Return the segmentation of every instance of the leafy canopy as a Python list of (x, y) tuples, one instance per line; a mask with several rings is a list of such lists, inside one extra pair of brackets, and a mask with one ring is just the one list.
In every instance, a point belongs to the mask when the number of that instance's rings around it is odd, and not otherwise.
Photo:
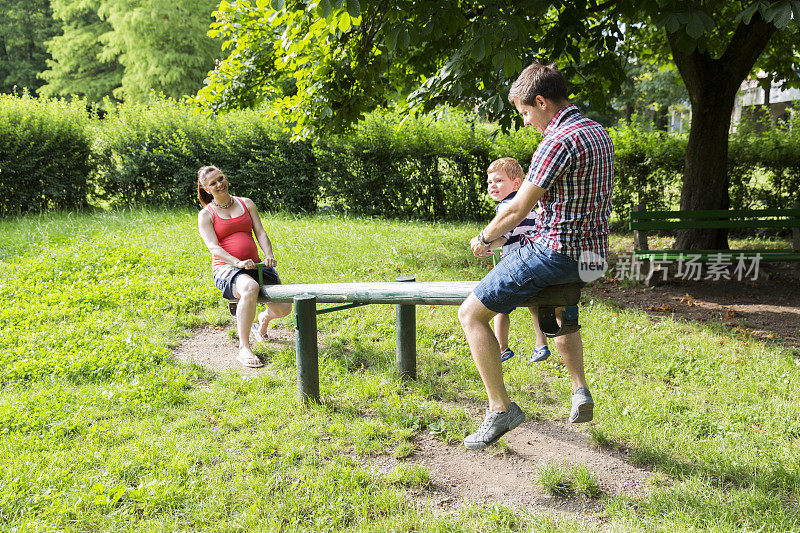
[[(508, 88), (524, 66), (533, 61), (558, 61), (569, 81), (574, 96), (600, 110), (626, 79), (620, 43), (667, 63), (675, 52), (720, 59), (730, 47), (735, 31), (757, 20), (781, 29), (800, 18), (800, 0), (762, 1), (743, 3), (725, 1), (633, 0), (568, 0), (561, 2), (488, 0), (483, 2), (456, 0), (382, 2), (365, 0), (221, 1), (210, 35), (222, 39), (227, 56), (210, 75), (195, 101), (212, 111), (253, 106), (270, 99), (275, 113), (289, 121), (296, 136), (341, 130), (360, 118), (366, 110), (397, 101), (403, 108), (428, 110), (441, 103), (461, 104), (508, 127), (512, 119), (506, 100)], [(786, 54), (780, 68), (769, 67), (772, 72), (786, 72), (792, 54)]]
[[(505, 98), (511, 81), (533, 60), (547, 61), (565, 57), (565, 73), (572, 81), (573, 92), (603, 108), (608, 91), (621, 81), (622, 72), (614, 53), (622, 34), (616, 22), (603, 16), (594, 3), (569, 2), (553, 6), (546, 2), (527, 0), (516, 2), (495, 1), (486, 3), (445, 0), (430, 2), (403, 0), (392, 3), (351, 0), (302, 0), (291, 2), (261, 0), (221, 2), (210, 35), (224, 39), (223, 50), (230, 54), (209, 77), (195, 100), (212, 111), (256, 105), (265, 100), (272, 100), (273, 110), (291, 122), (294, 135), (304, 137), (316, 132), (337, 132), (360, 119), (365, 111), (396, 101), (408, 109), (429, 110), (443, 102), (461, 104), (507, 126), (512, 123)], [(285, 91), (287, 74), (295, 84)]]

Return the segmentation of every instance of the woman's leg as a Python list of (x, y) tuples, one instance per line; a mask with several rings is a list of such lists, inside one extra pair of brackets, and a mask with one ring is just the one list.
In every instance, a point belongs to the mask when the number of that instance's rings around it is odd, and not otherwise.
[(292, 304), (286, 303), (271, 302), (265, 311), (259, 314), (258, 318), (259, 320), (259, 331), (262, 337), (266, 338), (267, 336), (269, 322), (274, 319), (281, 318), (288, 315), (291, 312)]
[(258, 284), (253, 278), (243, 273), (237, 276), (235, 283), (235, 296), (239, 296), (239, 302), (237, 306), (237, 330), (239, 337), (239, 358), (241, 362), (255, 365), (261, 363), (253, 353), (250, 344), (250, 329), (256, 314), (257, 301), (259, 288)]

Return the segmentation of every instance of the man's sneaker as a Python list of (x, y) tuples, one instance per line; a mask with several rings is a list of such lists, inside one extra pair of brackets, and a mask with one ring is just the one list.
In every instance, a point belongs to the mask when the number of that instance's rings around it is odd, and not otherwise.
[(538, 362), (545, 361), (551, 354), (551, 353), (547, 345), (534, 349), (534, 352), (529, 359), (530, 362)]
[(464, 439), (464, 444), (467, 449), (475, 450), (485, 448), (495, 442), (506, 433), (515, 428), (524, 421), (525, 416), (521, 409), (513, 402), (511, 402), (505, 412), (499, 413), (487, 410), (486, 416), (477, 431)]
[(500, 355), (501, 359), (501, 362), (504, 362), (513, 357), (514, 357), (515, 353), (509, 348), (506, 348), (506, 349), (502, 351)]
[(582, 385), (572, 393), (571, 400), (572, 407), (569, 419), (569, 423), (581, 423), (591, 421), (593, 418), (593, 411), (594, 401), (588, 388)]

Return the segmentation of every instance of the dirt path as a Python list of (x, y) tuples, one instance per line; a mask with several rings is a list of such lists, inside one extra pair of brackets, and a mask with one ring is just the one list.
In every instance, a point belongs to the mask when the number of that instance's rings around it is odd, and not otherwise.
[[(566, 516), (591, 520), (600, 507), (598, 500), (584, 497), (556, 497), (549, 494), (535, 482), (539, 468), (547, 464), (585, 465), (596, 477), (605, 495), (625, 494), (633, 496), (640, 495), (645, 489), (647, 472), (631, 465), (621, 453), (596, 447), (590, 444), (588, 436), (562, 423), (527, 421), (505, 437), (506, 449), (494, 447), (486, 451), (471, 452), (458, 445), (449, 445), (428, 434), (420, 435), (415, 443), (417, 448), (414, 454), (405, 460), (408, 464), (418, 464), (427, 467), (432, 483), (426, 490), (411, 493), (412, 502), (421, 507), (428, 506), (439, 512), (449, 512), (473, 504), (488, 504), (495, 502), (508, 507), (553, 512)], [(255, 369), (242, 367), (236, 360), (237, 343), (228, 337), (227, 328), (203, 327), (174, 350), (177, 360), (195, 363), (217, 371), (235, 370), (251, 376), (266, 371), (266, 367)], [(401, 463), (390, 455), (357, 458), (365, 467), (379, 474), (388, 474)], [(293, 344), (294, 331), (271, 329), (271, 344), (277, 349)], [(478, 422), (483, 415), (477, 407), (466, 405), (465, 409), (474, 411), (473, 418)]]
[[(506, 449), (495, 447), (482, 451), (469, 451), (459, 444), (449, 445), (429, 435), (422, 435), (416, 440), (417, 451), (405, 460), (406, 464), (425, 466), (431, 476), (431, 486), (414, 494), (414, 499), (419, 507), (426, 506), (442, 512), (457, 510), (469, 505), (498, 503), (506, 507), (551, 512), (577, 519), (595, 519), (594, 515), (602, 508), (598, 499), (574, 495), (567, 497), (551, 495), (537, 483), (539, 469), (548, 464), (583, 465), (591, 471), (599, 482), (603, 495), (616, 495), (641, 496), (645, 491), (648, 472), (631, 465), (623, 455), (592, 446), (587, 436), (558, 423), (527, 421), (504, 437)], [(401, 463), (388, 454), (365, 459), (365, 465), (372, 470), (387, 475)]]
[(585, 294), (608, 300), (623, 308), (634, 308), (642, 310), (655, 317), (672, 316), (677, 319), (700, 322), (719, 322), (735, 330), (744, 331), (765, 341), (800, 348), (800, 271), (792, 264), (773, 264), (763, 269), (758, 280), (738, 281), (723, 280), (715, 281), (688, 281), (672, 280), (653, 287), (627, 287), (615, 280), (588, 285), (584, 290)]

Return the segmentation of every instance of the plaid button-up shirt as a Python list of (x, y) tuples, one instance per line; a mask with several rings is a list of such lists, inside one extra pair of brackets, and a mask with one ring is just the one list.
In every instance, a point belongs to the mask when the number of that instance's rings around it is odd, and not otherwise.
[(526, 180), (547, 190), (538, 203), (542, 209), (536, 220), (536, 226), (529, 235), (530, 239), (578, 261), (582, 252), (593, 252), (605, 258), (608, 254), (608, 239), (613, 179), (613, 144), (606, 130), (599, 124), (583, 116), (574, 105), (568, 105), (557, 113), (546, 128), (543, 138), (533, 156)]

